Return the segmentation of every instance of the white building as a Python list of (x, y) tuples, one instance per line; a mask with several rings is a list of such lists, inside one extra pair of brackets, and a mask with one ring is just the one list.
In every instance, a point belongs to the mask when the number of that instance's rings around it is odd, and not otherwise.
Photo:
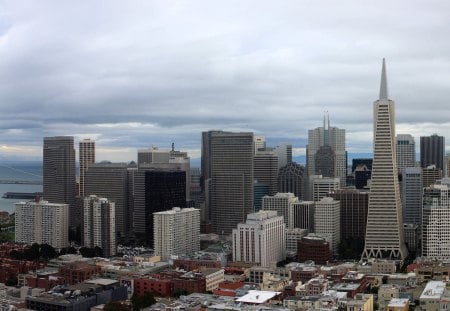
[(338, 248), (340, 241), (340, 202), (335, 200), (330, 197), (325, 197), (315, 204), (315, 233), (319, 236), (326, 238), (328, 237), (331, 240), (330, 247), (335, 254), (339, 253), (338, 252)]
[(109, 202), (107, 198), (101, 198), (94, 195), (90, 195), (84, 199), (83, 211), (84, 217), (84, 229), (83, 233), (84, 239), (84, 245), (91, 248), (96, 246), (101, 248), (105, 257), (109, 257), (116, 254), (116, 230), (115, 207), (115, 202)]
[(298, 198), (292, 193), (278, 193), (273, 196), (264, 196), (262, 199), (262, 210), (268, 210), (277, 211), (278, 215), (283, 217), (286, 226), (288, 226), (290, 221), (289, 218), (289, 206), (293, 203), (298, 202)]
[(399, 171), (402, 171), (403, 169), (416, 166), (416, 160), (415, 141), (413, 136), (409, 134), (398, 134), (395, 139), (396, 145), (396, 153), (397, 167)]
[(183, 208), (175, 207), (171, 210), (153, 213), (154, 227), (154, 243), (155, 255), (161, 256), (162, 260), (167, 260), (173, 255), (177, 255), (192, 254), (200, 250), (200, 210), (193, 208)]
[(265, 149), (266, 147), (266, 140), (265, 136), (254, 136), (254, 145), (255, 155), (259, 150), (260, 149)]
[(36, 243), (41, 244), (48, 244), (55, 248), (60, 249), (68, 246), (69, 216), (69, 204), (50, 203), (46, 201), (19, 202), (15, 204), (15, 242), (30, 244)]
[(422, 233), (422, 256), (432, 259), (445, 260), (450, 259), (450, 179), (446, 178), (439, 183), (423, 189), (423, 210)]
[(286, 258), (286, 247), (285, 243), (286, 235), (285, 231), (286, 227), (282, 217), (277, 215), (277, 211), (260, 211), (256, 213), (248, 214), (246, 222), (238, 224), (237, 229), (233, 229), (232, 235), (233, 255), (233, 261), (250, 262), (257, 264), (264, 267), (271, 267), (276, 266), (276, 263)]
[(297, 247), (298, 243), (302, 238), (308, 234), (308, 230), (306, 229), (294, 228), (289, 228), (287, 229), (286, 230), (286, 254), (292, 256), (296, 256), (297, 254)]
[(310, 180), (312, 187), (312, 200), (315, 201), (319, 201), (324, 197), (330, 196), (329, 195), (329, 193), (340, 188), (340, 179), (338, 178), (328, 177), (324, 177), (321, 175), (315, 175), (310, 178)]

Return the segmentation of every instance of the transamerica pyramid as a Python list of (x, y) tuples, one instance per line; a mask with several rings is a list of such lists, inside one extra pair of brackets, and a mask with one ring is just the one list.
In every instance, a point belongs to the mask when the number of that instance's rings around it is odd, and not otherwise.
[(365, 248), (362, 255), (362, 259), (377, 258), (381, 258), (402, 261), (407, 257), (408, 252), (404, 242), (402, 215), (402, 210), (397, 170), (395, 142), (395, 104), (393, 100), (388, 99), (387, 81), (385, 60), (383, 58), (380, 92), (379, 99), (374, 102), (374, 153), (372, 172), (365, 243)]

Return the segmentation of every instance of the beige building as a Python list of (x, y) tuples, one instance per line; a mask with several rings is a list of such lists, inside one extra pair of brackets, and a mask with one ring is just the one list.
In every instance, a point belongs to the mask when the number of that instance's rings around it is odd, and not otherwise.
[(408, 311), (409, 309), (409, 299), (407, 299), (393, 298), (389, 303), (387, 307), (387, 311)]
[(340, 211), (340, 202), (335, 200), (330, 197), (324, 197), (319, 201), (315, 203), (315, 226), (315, 234), (326, 239), (330, 239), (331, 241), (330, 246), (334, 254), (337, 254), (340, 241), (341, 232)]
[(41, 244), (48, 244), (55, 248), (60, 249), (68, 246), (69, 216), (69, 204), (50, 203), (42, 200), (38, 201), (20, 202), (15, 204), (15, 242), (30, 244), (36, 243)]
[(352, 300), (348, 301), (347, 306), (347, 311), (373, 311), (374, 309), (374, 302), (373, 295), (371, 294), (357, 294), (354, 300)]
[(289, 218), (289, 206), (294, 203), (298, 203), (298, 198), (292, 193), (277, 193), (273, 196), (264, 196), (262, 199), (262, 210), (271, 210), (277, 212), (278, 216), (282, 216), (287, 228), (291, 222)]
[(393, 298), (399, 298), (400, 291), (400, 287), (398, 285), (388, 284), (383, 284), (379, 287), (378, 294), (378, 298), (379, 310), (386, 310), (387, 307), (390, 302)]
[(201, 268), (200, 271), (203, 275), (205, 277), (206, 287), (206, 291), (213, 291), (213, 290), (218, 288), (220, 283), (225, 282), (224, 269), (218, 268)]

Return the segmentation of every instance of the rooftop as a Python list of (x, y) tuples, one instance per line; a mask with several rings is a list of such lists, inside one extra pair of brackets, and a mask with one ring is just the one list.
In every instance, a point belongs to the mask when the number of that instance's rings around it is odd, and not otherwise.
[(259, 304), (264, 303), (278, 295), (282, 293), (280, 292), (265, 291), (253, 290), (249, 290), (247, 294), (241, 297), (236, 300), (238, 302), (250, 303), (255, 304)]
[(445, 288), (445, 283), (441, 281), (429, 281), (427, 284), (420, 297), (420, 299), (440, 299), (440, 297), (444, 294)]
[(388, 307), (404, 307), (409, 304), (409, 299), (403, 298), (392, 298), (388, 305)]

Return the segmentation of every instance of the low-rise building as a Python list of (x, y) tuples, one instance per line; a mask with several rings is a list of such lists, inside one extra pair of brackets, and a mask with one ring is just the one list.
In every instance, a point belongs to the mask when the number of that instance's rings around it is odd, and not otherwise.
[(389, 303), (387, 307), (387, 311), (408, 311), (409, 309), (409, 299), (393, 298)]
[(359, 294), (354, 297), (354, 300), (352, 300), (348, 301), (347, 306), (347, 311), (373, 311), (374, 309), (374, 302), (373, 295), (371, 294)]
[(441, 300), (444, 296), (446, 290), (446, 286), (444, 282), (440, 281), (429, 281), (427, 284), (420, 297), (420, 306), (421, 310), (432, 311), (436, 311), (441, 310), (440, 305)]

